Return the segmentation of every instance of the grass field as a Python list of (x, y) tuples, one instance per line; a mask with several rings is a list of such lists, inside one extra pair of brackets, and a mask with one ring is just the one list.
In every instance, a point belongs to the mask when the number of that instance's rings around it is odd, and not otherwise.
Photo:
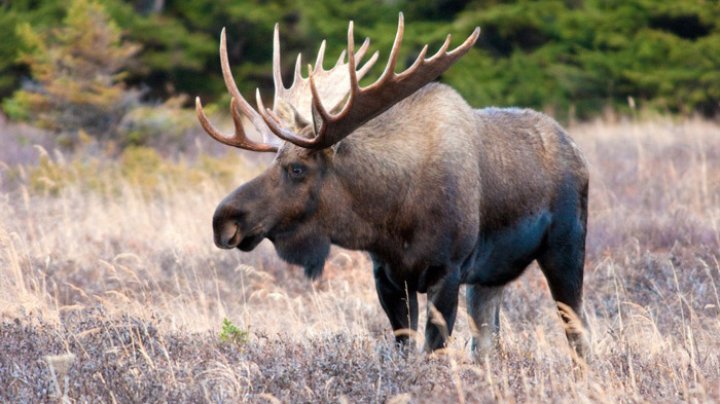
[[(561, 324), (544, 280), (535, 264), (506, 290), (502, 315), (502, 353), (479, 364), (469, 357), (469, 331), (463, 302), (450, 346), (443, 354), (402, 356), (394, 352), (389, 324), (376, 298), (369, 260), (363, 253), (335, 250), (320, 282), (304, 280), (302, 270), (280, 262), (269, 243), (250, 254), (217, 250), (212, 243), (211, 217), (216, 204), (227, 193), (259, 171), (258, 162), (244, 159), (248, 152), (233, 152), (225, 158), (189, 158), (166, 162), (146, 150), (112, 161), (49, 154), (33, 164), (10, 160), (1, 165), (0, 224), (0, 402), (62, 401), (73, 402), (240, 402), (486, 402), (491, 401), (712, 402), (720, 399), (720, 126), (699, 120), (660, 120), (643, 123), (592, 123), (570, 128), (591, 166), (591, 198), (585, 284), (585, 307), (592, 336), (593, 359), (584, 373), (574, 371)], [(21, 145), (12, 153), (36, 157), (45, 151)], [(7, 139), (16, 128), (6, 127), (1, 135)]]

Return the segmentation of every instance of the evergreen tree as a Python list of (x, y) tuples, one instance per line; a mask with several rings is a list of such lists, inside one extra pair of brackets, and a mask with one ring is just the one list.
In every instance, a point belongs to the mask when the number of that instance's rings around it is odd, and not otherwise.
[(106, 137), (112, 132), (128, 109), (139, 100), (137, 91), (128, 90), (122, 81), (125, 69), (139, 49), (137, 45), (126, 43), (122, 39), (120, 30), (110, 18), (101, 4), (94, 0), (72, 0), (61, 27), (44, 32), (34, 29), (27, 23), (19, 25), (17, 31), (23, 50), (20, 55), (20, 60), (29, 66), (32, 79), (4, 103), (4, 109), (12, 118), (30, 121), (37, 125), (62, 133), (73, 144), (80, 129), (96, 137)]
[[(317, 0), (93, 0), (101, 3), (130, 40), (143, 45), (133, 64), (122, 63), (118, 71), (126, 72), (125, 84), (146, 88), (145, 98), (154, 101), (185, 94), (209, 99), (227, 97), (218, 64), (218, 35), (223, 26), (228, 30), (229, 55), (240, 90), (251, 95), (255, 87), (272, 92), (271, 57), (273, 23), (281, 23), (284, 77), (291, 77), (295, 54), (302, 51), (306, 61), (312, 61), (321, 40), (327, 38), (328, 60), (345, 48), (347, 20), (354, 19), (357, 39), (371, 36), (373, 50), (378, 49), (385, 58), (394, 38), (398, 11), (404, 10), (407, 24), (400, 62), (413, 59), (424, 42), (436, 49), (449, 31), (458, 39), (479, 25), (483, 30), (475, 50), (469, 53), (440, 78), (459, 90), (474, 106), (520, 106), (548, 110), (561, 119), (574, 112), (580, 119), (596, 116), (609, 106), (617, 110), (626, 109), (629, 96), (642, 108), (682, 114), (701, 113), (708, 116), (720, 114), (720, 2), (699, 0), (672, 2), (657, 0), (362, 0), (351, 1)], [(19, 43), (26, 63), (37, 50), (29, 46), (38, 41), (48, 50), (59, 43), (54, 31), (47, 27), (59, 26), (67, 8), (64, 0), (16, 0), (0, 3), (0, 46), (0, 98), (19, 86), (19, 77), (28, 76), (27, 66), (16, 62)], [(49, 93), (48, 84), (34, 76), (34, 80), (4, 106), (13, 118), (29, 114), (26, 97), (37, 96), (38, 89)], [(366, 82), (381, 70), (379, 66), (367, 77)], [(113, 77), (110, 87), (119, 85), (118, 77)]]

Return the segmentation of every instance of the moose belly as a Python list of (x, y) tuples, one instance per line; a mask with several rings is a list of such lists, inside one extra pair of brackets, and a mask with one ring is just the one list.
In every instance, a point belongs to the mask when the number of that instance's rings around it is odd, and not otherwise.
[(502, 285), (518, 277), (523, 271), (535, 258), (542, 244), (547, 230), (551, 223), (551, 213), (547, 211), (542, 211), (537, 214), (523, 218), (511, 225), (492, 231), (481, 232), (474, 250), (470, 257), (464, 262), (462, 270), (463, 278), (463, 283), (474, 284), (480, 284), (486, 286), (497, 286)]

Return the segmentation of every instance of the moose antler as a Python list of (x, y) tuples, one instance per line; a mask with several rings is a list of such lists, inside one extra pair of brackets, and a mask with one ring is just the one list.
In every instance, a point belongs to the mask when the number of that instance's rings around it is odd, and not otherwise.
[(470, 49), (476, 41), (480, 32), (479, 27), (458, 47), (448, 53), (451, 36), (449, 34), (437, 53), (429, 58), (425, 58), (429, 46), (424, 46), (415, 62), (406, 70), (398, 74), (394, 72), (404, 31), (404, 17), (400, 12), (397, 32), (387, 65), (383, 73), (377, 81), (366, 87), (360, 88), (354, 52), (353, 21), (348, 24), (348, 67), (350, 78), (350, 95), (345, 105), (339, 113), (333, 115), (324, 107), (315, 83), (315, 72), (309, 66), (309, 77), (312, 96), (312, 116), (316, 136), (310, 139), (299, 136), (292, 131), (281, 126), (279, 117), (271, 110), (264, 107), (258, 91), (256, 95), (259, 112), (269, 128), (277, 136), (300, 147), (315, 149), (327, 148), (338, 142), (369, 120), (377, 116), (435, 79)]
[[(221, 66), (226, 87), (232, 96), (230, 109), (236, 132), (231, 136), (224, 135), (213, 126), (206, 115), (199, 97), (196, 98), (196, 113), (201, 125), (208, 134), (216, 140), (224, 144), (252, 151), (267, 152), (276, 152), (279, 146), (274, 142), (275, 136), (263, 119), (242, 96), (234, 80), (229, 64), (227, 52), (225, 28), (221, 31), (220, 52)], [(308, 88), (309, 84), (307, 79), (300, 74), (301, 54), (298, 54), (292, 87), (285, 89), (281, 74), (279, 32), (279, 27), (277, 23), (274, 28), (273, 53), (273, 76), (275, 91), (275, 107), (277, 108), (280, 100), (284, 100), (295, 108), (301, 105), (305, 94), (309, 94)], [(344, 68), (345, 49), (343, 50), (335, 66), (330, 70), (323, 70), (322, 65), (325, 49), (325, 41), (323, 41), (318, 53), (315, 71), (310, 73), (327, 79), (332, 85), (328, 86), (329, 92), (342, 93), (329, 98), (337, 98), (339, 102), (349, 89), (344, 90), (338, 85), (336, 76), (341, 72), (345, 75)], [(263, 143), (259, 143), (252, 140), (247, 136), (242, 123), (242, 115), (246, 116), (263, 137)], [(379, 57), (377, 51), (356, 74), (362, 78)], [(362, 46), (351, 55), (358, 60), (362, 59), (369, 46), (369, 39), (366, 39)]]
[[(228, 60), (225, 29), (221, 31), (220, 56), (223, 75), (226, 86), (232, 97), (230, 108), (235, 128), (235, 135), (227, 136), (219, 132), (210, 122), (204, 112), (200, 99), (196, 97), (196, 112), (201, 125), (210, 136), (222, 143), (252, 151), (276, 152), (279, 146), (274, 143), (275, 136), (301, 147), (313, 149), (327, 148), (340, 141), (366, 122), (379, 115), (439, 76), (469, 50), (477, 40), (481, 29), (476, 28), (463, 44), (448, 53), (451, 38), (449, 34), (437, 53), (429, 58), (425, 58), (429, 46), (424, 46), (414, 63), (406, 70), (398, 74), (394, 73), (404, 30), (404, 16), (400, 13), (395, 40), (385, 69), (379, 79), (369, 86), (361, 88), (358, 83), (379, 57), (377, 51), (359, 70), (355, 69), (370, 45), (367, 39), (356, 53), (355, 48), (352, 20), (348, 28), (347, 66), (349, 78), (349, 89), (343, 86), (345, 51), (340, 56), (335, 66), (330, 71), (323, 68), (325, 41), (320, 46), (314, 69), (308, 64), (308, 79), (303, 78), (300, 72), (302, 61), (300, 53), (297, 59), (292, 87), (286, 89), (282, 81), (280, 66), (280, 49), (278, 24), (274, 28), (273, 49), (274, 110), (265, 108), (258, 89), (256, 93), (257, 111), (242, 96), (233, 78)], [(304, 121), (304, 108), (309, 109), (316, 137), (306, 138), (283, 126), (276, 112), (281, 101), (287, 102)], [(246, 116), (263, 137), (263, 143), (254, 142), (246, 134), (242, 124), (242, 115)], [(341, 101), (347, 98), (346, 103), (336, 115), (332, 113)], [(331, 105), (329, 111), (321, 100), (321, 93)], [(307, 87), (309, 87), (310, 107), (307, 106)], [(319, 80), (325, 84), (320, 92), (318, 85)]]

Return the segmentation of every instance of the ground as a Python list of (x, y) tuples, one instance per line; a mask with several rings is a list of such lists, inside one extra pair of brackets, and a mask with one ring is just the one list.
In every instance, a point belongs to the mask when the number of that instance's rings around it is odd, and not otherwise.
[[(585, 309), (592, 338), (592, 359), (585, 369), (574, 367), (546, 284), (535, 264), (506, 290), (502, 314), (502, 351), (478, 364), (469, 355), (470, 330), (465, 315), (460, 315), (448, 350), (430, 356), (417, 351), (404, 356), (394, 350), (389, 326), (375, 295), (369, 260), (363, 253), (334, 250), (321, 281), (304, 280), (301, 269), (281, 263), (268, 243), (251, 253), (218, 250), (212, 243), (211, 215), (223, 196), (258, 171), (260, 162), (244, 158), (229, 168), (230, 181), (202, 173), (199, 165), (176, 165), (149, 179), (114, 162), (90, 163), (51, 152), (38, 163), (27, 163), (19, 156), (42, 155), (45, 151), (16, 145), (5, 148), (0, 201), (0, 402), (70, 401), (91, 402), (265, 401), (300, 402), (483, 402), (496, 401), (711, 402), (720, 398), (720, 126), (700, 120), (673, 121), (659, 118), (648, 122), (611, 121), (574, 125), (568, 128), (585, 154), (592, 170), (585, 284)], [(244, 156), (250, 152), (229, 151)]]

